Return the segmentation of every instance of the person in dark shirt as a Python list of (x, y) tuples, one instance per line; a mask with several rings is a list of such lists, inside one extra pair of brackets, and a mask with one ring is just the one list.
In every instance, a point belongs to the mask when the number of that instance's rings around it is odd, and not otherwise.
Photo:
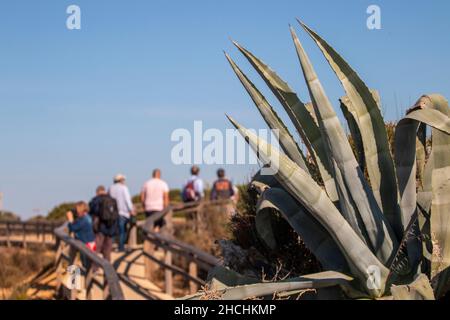
[(233, 186), (233, 185), (230, 180), (225, 177), (225, 171), (224, 169), (220, 169), (217, 171), (217, 175), (218, 179), (214, 182), (211, 192), (210, 199), (213, 200), (228, 200), (232, 198), (234, 196), (235, 192)]
[[(89, 213), (92, 218), (93, 222), (97, 248), (97, 253), (101, 253), (106, 260), (111, 261), (111, 255), (113, 243), (113, 237), (117, 234), (118, 226), (118, 220), (119, 216), (116, 201), (108, 195), (105, 186), (99, 186), (96, 191), (96, 195), (89, 204), (90, 209)], [(108, 217), (104, 217), (104, 207), (109, 203), (113, 204), (112, 215)]]

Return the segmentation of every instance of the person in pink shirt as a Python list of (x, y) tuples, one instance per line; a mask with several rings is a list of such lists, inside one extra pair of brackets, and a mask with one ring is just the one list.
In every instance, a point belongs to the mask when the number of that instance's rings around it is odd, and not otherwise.
[[(166, 182), (161, 179), (161, 170), (155, 169), (153, 172), (152, 179), (149, 180), (143, 185), (141, 193), (141, 201), (143, 205), (145, 212), (147, 218), (156, 213), (164, 210), (169, 204), (169, 188)], [(159, 229), (163, 227), (165, 223), (163, 218), (156, 221), (155, 226), (155, 231), (159, 231)]]

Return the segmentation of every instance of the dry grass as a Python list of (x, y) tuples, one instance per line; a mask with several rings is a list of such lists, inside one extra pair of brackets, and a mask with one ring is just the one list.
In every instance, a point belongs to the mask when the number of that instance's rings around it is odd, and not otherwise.
[(186, 217), (186, 222), (182, 224), (178, 224), (175, 229), (175, 238), (198, 248), (213, 255), (218, 256), (220, 252), (216, 242), (221, 239), (227, 238), (230, 236), (229, 221), (229, 208), (225, 206), (207, 206), (204, 210), (200, 210), (196, 214)]
[(28, 288), (26, 282), (34, 275), (43, 269), (44, 267), (53, 262), (52, 257), (46, 253), (44, 248), (39, 247), (27, 250), (16, 248), (0, 248), (0, 286), (1, 294), (0, 299), (13, 299), (18, 300), (27, 298), (26, 293)]

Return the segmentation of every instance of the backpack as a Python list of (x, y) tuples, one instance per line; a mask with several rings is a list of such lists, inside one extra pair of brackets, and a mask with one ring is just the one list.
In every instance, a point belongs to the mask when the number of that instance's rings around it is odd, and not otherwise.
[(197, 194), (195, 190), (194, 184), (196, 180), (195, 179), (190, 181), (185, 185), (185, 186), (182, 193), (182, 198), (184, 202), (191, 202), (197, 200)]
[(107, 227), (111, 227), (116, 223), (119, 218), (119, 214), (116, 200), (113, 198), (107, 195), (107, 196), (102, 197), (99, 202), (98, 212), (98, 216), (101, 223), (105, 224)]
[(233, 195), (232, 185), (230, 181), (226, 179), (219, 179), (214, 183), (213, 190), (217, 200), (221, 200), (230, 199)]

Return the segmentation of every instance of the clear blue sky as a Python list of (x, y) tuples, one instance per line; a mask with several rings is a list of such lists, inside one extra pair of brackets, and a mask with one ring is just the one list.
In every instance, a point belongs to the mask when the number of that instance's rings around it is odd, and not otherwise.
[[(296, 25), (295, 18), (299, 17), (331, 43), (355, 68), (370, 87), (380, 90), (387, 119), (397, 119), (422, 93), (439, 92), (450, 98), (450, 41), (450, 1), (383, 1), (379, 0), (311, 1), (204, 1), (46, 0), (35, 1), (3, 0), (0, 6), (0, 191), (4, 193), (4, 207), (27, 217), (36, 214), (35, 208), (43, 214), (62, 201), (89, 199), (97, 184), (110, 184), (113, 175), (119, 171), (127, 174), (131, 191), (135, 194), (154, 167), (162, 168), (164, 177), (172, 187), (179, 187), (187, 175), (187, 166), (177, 167), (170, 163), (171, 131), (180, 127), (192, 129), (194, 120), (203, 120), (206, 128), (231, 128), (223, 114), (227, 112), (249, 127), (258, 128), (265, 126), (252, 103), (231, 71), (222, 53), (223, 49), (230, 52), (273, 102), (272, 97), (230, 43), (229, 37), (236, 39), (276, 69), (306, 101), (306, 92), (288, 29), (288, 23), (295, 25), (334, 104), (344, 92), (315, 46)], [(69, 4), (78, 4), (82, 11), (82, 30), (70, 31), (65, 28), (66, 9)], [(382, 31), (369, 31), (366, 27), (366, 9), (369, 4), (378, 4), (382, 11)], [(245, 181), (254, 168), (247, 166), (228, 166), (229, 175), (237, 182)], [(209, 181), (213, 178), (216, 167), (203, 167), (202, 175)]]

